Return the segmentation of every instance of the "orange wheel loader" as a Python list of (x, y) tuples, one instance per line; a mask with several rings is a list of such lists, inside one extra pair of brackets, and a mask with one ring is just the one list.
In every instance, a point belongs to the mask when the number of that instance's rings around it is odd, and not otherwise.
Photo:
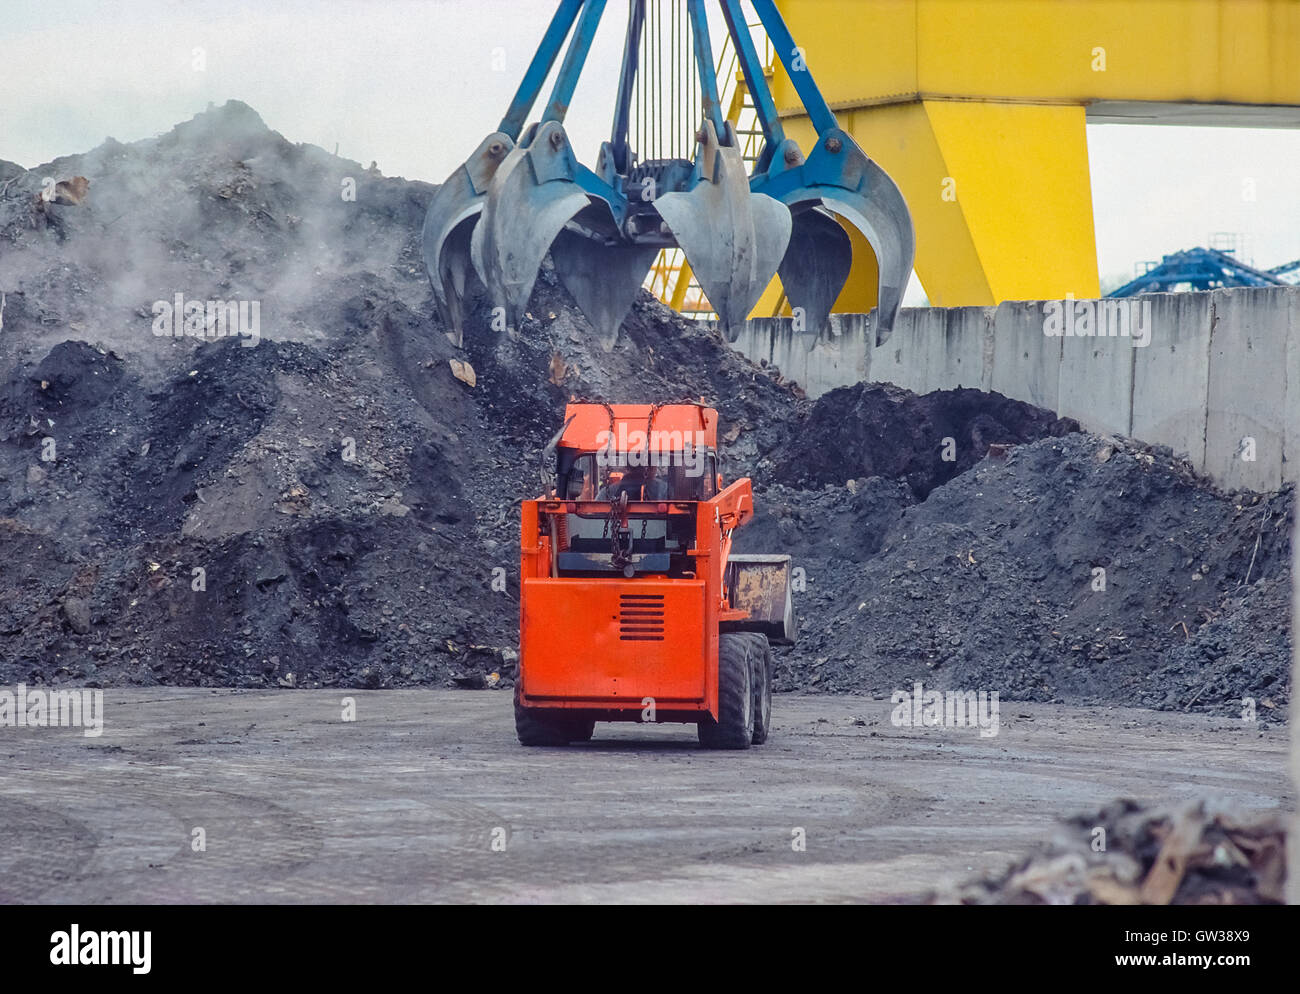
[(736, 750), (765, 742), (770, 730), (772, 669), (769, 641), (791, 644), (797, 633), (790, 592), (791, 561), (788, 555), (731, 555), (732, 532), (753, 518), (751, 480), (742, 477), (724, 488), (717, 464), (717, 412), (701, 404), (640, 404), (570, 403), (562, 426), (544, 452), (544, 495), (522, 503), (519, 672), (514, 693), (517, 738), (528, 747), (590, 740), (596, 721), (695, 722), (702, 746)]

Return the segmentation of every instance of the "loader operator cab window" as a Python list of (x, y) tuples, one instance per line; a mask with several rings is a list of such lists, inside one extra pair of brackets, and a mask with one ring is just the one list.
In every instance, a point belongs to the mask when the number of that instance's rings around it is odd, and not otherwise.
[(594, 453), (560, 453), (557, 492), (570, 500), (593, 501), (617, 501), (625, 491), (630, 501), (651, 501), (668, 500), (701, 501), (711, 499), (717, 492), (716, 483), (717, 465), (715, 453), (709, 451), (692, 453), (687, 457), (680, 453), (672, 453), (656, 459), (652, 465), (629, 465), (625, 462), (602, 464)]
[(618, 479), (615, 472), (611, 472), (609, 483), (598, 491), (597, 500), (618, 501), (625, 493), (629, 501), (662, 500), (670, 498), (669, 482), (660, 474), (656, 467), (633, 466), (626, 469)]
[(700, 453), (687, 460), (683, 460), (675, 454), (674, 464), (659, 471), (667, 477), (669, 491), (675, 499), (695, 501), (706, 501), (716, 495), (716, 457), (711, 453)]
[(584, 494), (590, 481), (590, 477), (579, 465), (575, 464), (567, 476), (567, 482), (563, 490), (563, 496), (570, 500), (577, 500), (592, 499)]
[(592, 454), (575, 454), (570, 450), (560, 450), (558, 454), (557, 479), (556, 493), (569, 500), (596, 500), (596, 490), (599, 484), (599, 476), (595, 458)]

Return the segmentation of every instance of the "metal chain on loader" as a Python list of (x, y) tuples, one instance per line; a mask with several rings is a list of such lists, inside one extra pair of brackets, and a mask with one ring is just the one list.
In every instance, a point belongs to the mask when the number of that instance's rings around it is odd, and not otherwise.
[(633, 539), (630, 530), (627, 526), (627, 516), (628, 494), (623, 492), (618, 501), (612, 504), (606, 527), (611, 539), (611, 557), (614, 566), (627, 573), (632, 564)]

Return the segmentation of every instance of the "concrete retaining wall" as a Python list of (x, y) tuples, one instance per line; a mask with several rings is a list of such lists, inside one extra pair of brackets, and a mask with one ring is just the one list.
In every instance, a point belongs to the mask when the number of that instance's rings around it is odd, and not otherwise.
[(1285, 481), (1300, 481), (1300, 286), (1149, 295), (1118, 301), (1005, 302), (997, 307), (903, 309), (889, 341), (877, 349), (870, 315), (833, 315), (830, 334), (809, 350), (788, 319), (752, 319), (734, 346), (755, 361), (766, 360), (812, 396), (861, 381), (891, 382), (918, 392), (964, 386), (996, 391), (1072, 417), (1094, 431), (1130, 435), (1148, 443), (1167, 445), (1226, 488), (1276, 489)]

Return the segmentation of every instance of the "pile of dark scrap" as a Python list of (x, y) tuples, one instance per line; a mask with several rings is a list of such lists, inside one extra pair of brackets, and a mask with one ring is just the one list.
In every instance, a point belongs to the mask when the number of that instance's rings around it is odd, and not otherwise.
[(1140, 905), (1195, 904), (1283, 904), (1286, 872), (1286, 834), (1283, 819), (1275, 813), (1257, 814), (1228, 813), (1202, 801), (1178, 810), (1147, 808), (1128, 800), (1116, 802), (1092, 817), (1077, 817), (1066, 823), (1044, 850), (1015, 865), (999, 877), (965, 884), (954, 893), (930, 895), (934, 903)]
[[(1082, 432), (1069, 420), (1000, 395), (965, 388), (918, 395), (888, 384), (853, 384), (809, 400), (772, 365), (750, 362), (705, 323), (685, 319), (645, 293), (634, 303), (611, 352), (545, 263), (515, 336), (497, 331), (486, 294), (467, 294), (463, 342), (453, 346), (438, 318), (420, 244), (432, 188), (284, 139), (247, 106), (231, 100), (153, 139), (102, 146), (29, 169), (0, 160), (0, 684), (283, 687), (512, 686), (518, 620), (519, 500), (539, 492), (538, 463), (570, 396), (656, 403), (703, 397), (719, 409), (722, 473), (754, 479), (759, 516), (736, 536), (736, 552), (788, 552), (799, 570), (800, 643), (776, 655), (776, 690), (885, 695), (922, 679), (928, 688), (997, 688), (1003, 700), (1112, 704), (1233, 716), (1252, 698), (1262, 724), (1282, 723), (1290, 702), (1290, 566), (1295, 494), (1222, 493), (1170, 450)], [(168, 320), (197, 302), (214, 321), (225, 305), (257, 306), (256, 334), (222, 335)]]

